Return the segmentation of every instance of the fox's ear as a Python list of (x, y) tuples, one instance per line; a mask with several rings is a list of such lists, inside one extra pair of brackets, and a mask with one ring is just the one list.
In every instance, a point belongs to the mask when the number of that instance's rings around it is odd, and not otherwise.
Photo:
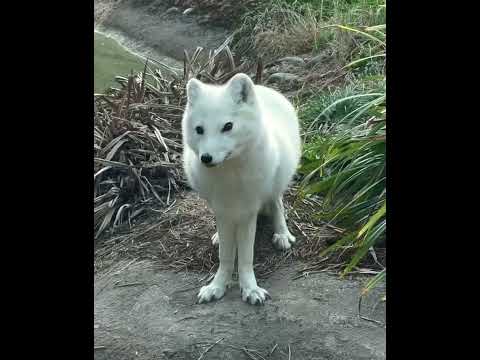
[(187, 98), (187, 99), (190, 104), (194, 103), (199, 96), (202, 90), (202, 83), (198, 80), (194, 78), (193, 78), (188, 81), (186, 88)]
[(246, 74), (240, 73), (235, 75), (231, 78), (229, 82), (228, 87), (233, 98), (235, 102), (240, 104), (243, 103), (251, 103), (254, 99), (255, 94), (254, 93), (254, 84), (252, 80)]

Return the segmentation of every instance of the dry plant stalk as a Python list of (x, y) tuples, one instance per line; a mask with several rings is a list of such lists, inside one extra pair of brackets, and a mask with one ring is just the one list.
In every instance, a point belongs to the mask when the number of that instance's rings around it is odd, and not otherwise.
[[(168, 66), (152, 59), (147, 59), (143, 71), (137, 74), (132, 73), (126, 77), (118, 76), (114, 78), (121, 88), (111, 88), (107, 94), (95, 95), (94, 132), (94, 225), (97, 239), (106, 229), (111, 229), (126, 223), (131, 225), (132, 221), (152, 205), (164, 207), (170, 206), (179, 190), (186, 185), (182, 172), (181, 157), (182, 150), (181, 137), (181, 119), (186, 101), (185, 86), (188, 80), (193, 77), (209, 83), (220, 84), (227, 82), (236, 73), (247, 71), (249, 66), (242, 64), (236, 65), (233, 55), (229, 47), (232, 37), (228, 37), (221, 46), (203, 57), (204, 48), (199, 47), (190, 55), (185, 51), (183, 75)], [(152, 64), (156, 65), (157, 69), (152, 69)]]

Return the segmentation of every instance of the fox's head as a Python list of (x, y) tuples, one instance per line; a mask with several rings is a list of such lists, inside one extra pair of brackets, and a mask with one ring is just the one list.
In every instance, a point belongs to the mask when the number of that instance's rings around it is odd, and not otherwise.
[(195, 153), (203, 164), (208, 167), (216, 166), (229, 159), (237, 157), (257, 140), (261, 116), (256, 97), (252, 80), (246, 74), (237, 74), (231, 78), (227, 84), (221, 86), (205, 84), (196, 79), (191, 79), (187, 84), (187, 104), (182, 123), (184, 145), (188, 145)]

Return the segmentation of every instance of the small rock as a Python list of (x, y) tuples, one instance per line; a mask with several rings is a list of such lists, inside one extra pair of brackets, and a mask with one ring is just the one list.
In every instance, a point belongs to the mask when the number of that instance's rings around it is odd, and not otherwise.
[(305, 61), (302, 58), (294, 56), (290, 56), (292, 57), (285, 57), (278, 60), (277, 61), (277, 62), (282, 63), (287, 63), (293, 65), (301, 66), (305, 65)]
[(183, 10), (183, 15), (186, 15), (190, 13), (195, 9), (193, 8), (190, 8), (186, 9), (184, 12)]
[(312, 58), (306, 65), (307, 68), (311, 68), (320, 63), (324, 61), (326, 57), (326, 55), (325, 54), (321, 54)]
[(275, 73), (271, 75), (270, 76), (267, 80), (268, 83), (275, 82), (280, 83), (297, 81), (301, 78), (300, 77), (294, 74), (288, 73)]
[(167, 9), (164, 14), (166, 15), (171, 13), (178, 12), (179, 12), (179, 9), (176, 7), (172, 7), (168, 9)]

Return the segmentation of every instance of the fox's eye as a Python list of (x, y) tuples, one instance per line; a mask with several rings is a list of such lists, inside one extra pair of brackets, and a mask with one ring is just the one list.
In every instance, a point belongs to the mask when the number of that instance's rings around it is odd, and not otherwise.
[(224, 126), (222, 130), (222, 132), (230, 131), (232, 129), (233, 125), (231, 122), (227, 122)]
[(195, 129), (198, 135), (199, 133), (200, 135), (204, 133), (204, 131), (203, 127), (199, 126), (198, 125)]

